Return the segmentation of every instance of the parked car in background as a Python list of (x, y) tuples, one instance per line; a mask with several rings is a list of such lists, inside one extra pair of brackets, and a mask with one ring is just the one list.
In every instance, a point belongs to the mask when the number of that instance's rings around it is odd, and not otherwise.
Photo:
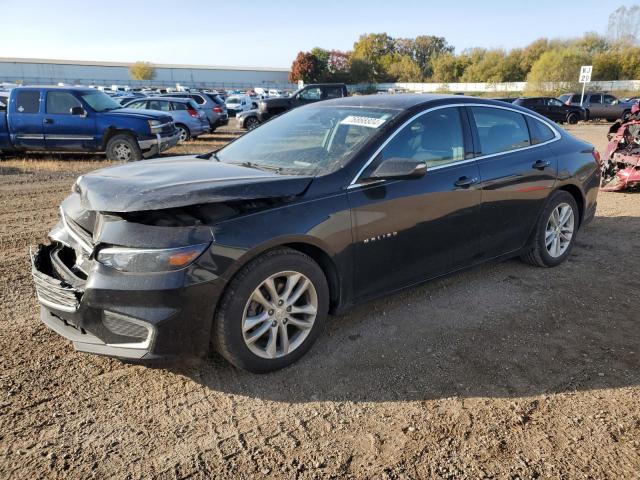
[(249, 96), (245, 95), (232, 95), (227, 98), (225, 102), (227, 107), (227, 113), (230, 118), (235, 117), (240, 113), (246, 111), (250, 110), (254, 108), (254, 102)]
[(260, 125), (260, 121), (258, 117), (258, 109), (252, 109), (246, 111), (240, 112), (236, 117), (236, 124), (238, 128), (246, 129), (251, 130), (255, 128)]
[(295, 92), (291, 97), (273, 98), (264, 99), (258, 103), (258, 112), (259, 120), (263, 122), (274, 116), (281, 114), (288, 110), (304, 105), (320, 101), (346, 97), (348, 96), (347, 88), (345, 84), (334, 83), (336, 84), (310, 84)]
[(274, 97), (284, 97), (288, 96), (282, 91), (277, 89), (270, 89), (269, 88), (268, 93), (269, 98)]
[(586, 114), (586, 110), (578, 105), (568, 105), (556, 98), (552, 97), (523, 97), (515, 100), (513, 104), (527, 108), (536, 112), (554, 121), (561, 123), (565, 122), (572, 125), (587, 119)]
[[(625, 102), (621, 101), (614, 96), (603, 92), (586, 92), (581, 106), (585, 108), (587, 119), (605, 119), (609, 121), (614, 121), (620, 119), (625, 119), (630, 115), (633, 102)], [(567, 93), (559, 96), (558, 99), (567, 105), (576, 105), (580, 106), (581, 93)]]
[(163, 94), (174, 98), (191, 98), (203, 109), (209, 121), (210, 127), (210, 131), (214, 132), (216, 128), (223, 126), (228, 124), (228, 116), (226, 104), (222, 98), (216, 94), (200, 92), (176, 92)]
[(127, 104), (126, 107), (131, 109), (150, 110), (161, 111), (170, 115), (173, 119), (175, 125), (179, 132), (179, 140), (182, 142), (195, 138), (210, 131), (210, 127), (208, 119), (204, 111), (193, 99), (160, 96), (139, 99)]
[(180, 137), (171, 116), (161, 112), (132, 110), (124, 108), (105, 93), (96, 89), (73, 87), (17, 87), (10, 92), (7, 111), (0, 113), (0, 150), (6, 152), (41, 150), (48, 151), (106, 152), (108, 159), (118, 161), (132, 161), (153, 156), (175, 145)]
[(61, 221), (50, 234), (51, 241), (33, 252), (32, 271), (44, 324), (71, 341), (78, 350), (127, 358), (148, 359), (181, 354), (207, 354), (211, 345), (234, 366), (256, 372), (272, 371), (290, 365), (306, 353), (323, 330), (327, 312), (340, 312), (352, 305), (488, 261), (520, 256), (528, 263), (545, 268), (560, 265), (571, 255), (579, 229), (594, 218), (601, 172), (594, 147), (575, 138), (542, 116), (524, 108), (478, 98), (431, 95), (371, 95), (331, 100), (293, 110), (270, 121), (214, 152), (118, 166), (81, 175), (60, 209)]

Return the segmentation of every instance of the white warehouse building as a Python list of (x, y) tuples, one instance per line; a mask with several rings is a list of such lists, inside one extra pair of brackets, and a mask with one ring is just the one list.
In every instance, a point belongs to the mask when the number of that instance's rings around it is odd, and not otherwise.
[(156, 74), (152, 81), (136, 81), (130, 79), (129, 69), (132, 63), (21, 58), (0, 58), (0, 82), (28, 84), (58, 84), (107, 86), (116, 85), (136, 87), (137, 86), (159, 86), (174, 87), (178, 84), (188, 87), (217, 88), (242, 88), (257, 87), (286, 89), (295, 88), (288, 81), (288, 69), (276, 68), (218, 66), (192, 65), (154, 64)]

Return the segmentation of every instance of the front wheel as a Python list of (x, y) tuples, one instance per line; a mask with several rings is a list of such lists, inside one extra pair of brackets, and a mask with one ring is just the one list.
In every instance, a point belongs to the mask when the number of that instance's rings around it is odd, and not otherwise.
[(569, 255), (574, 243), (579, 223), (579, 214), (576, 202), (572, 195), (564, 191), (558, 191), (553, 194), (538, 221), (531, 251), (522, 256), (523, 260), (530, 264), (542, 267), (553, 267), (562, 263)]
[(112, 161), (124, 162), (128, 162), (140, 160), (142, 157), (142, 153), (136, 139), (131, 134), (116, 134), (107, 143), (106, 150), (107, 158)]
[(279, 248), (266, 253), (252, 261), (240, 270), (231, 281), (221, 300), (214, 320), (212, 342), (216, 350), (226, 359), (235, 366), (252, 372), (261, 373), (280, 369), (296, 361), (307, 352), (319, 334), (327, 314), (329, 302), (328, 285), (323, 271), (313, 259), (298, 251), (286, 248)]

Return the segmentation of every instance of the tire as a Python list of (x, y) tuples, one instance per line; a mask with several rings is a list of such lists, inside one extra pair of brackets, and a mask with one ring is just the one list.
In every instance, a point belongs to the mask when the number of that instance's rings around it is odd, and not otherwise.
[[(295, 362), (309, 350), (322, 329), (329, 308), (329, 291), (325, 275), (319, 265), (308, 256), (298, 251), (286, 248), (278, 248), (261, 255), (244, 266), (231, 280), (222, 297), (215, 316), (212, 331), (212, 345), (233, 366), (256, 373), (263, 373), (278, 370)], [(292, 303), (294, 310), (311, 309), (315, 301), (316, 313), (288, 313), (287, 304)], [(275, 276), (274, 285), (278, 296), (270, 297), (266, 281)], [(310, 283), (297, 300), (293, 297), (304, 284), (305, 278)], [(289, 280), (285, 283), (286, 274), (291, 276), (291, 295), (286, 295), (286, 288), (289, 284)], [(286, 353), (283, 340), (283, 328), (290, 350)], [(277, 300), (289, 298), (289, 302)], [(302, 275), (298, 281), (295, 275)], [(260, 302), (253, 300), (259, 298)]]
[(110, 138), (106, 146), (106, 154), (108, 159), (112, 161), (127, 162), (136, 161), (142, 159), (142, 152), (135, 137), (130, 134), (122, 133), (124, 134), (117, 134)]
[(629, 110), (625, 110), (627, 111), (624, 111), (621, 117), (621, 121), (622, 119), (623, 123), (626, 123), (628, 121), (630, 116), (631, 116), (631, 111)]
[(250, 116), (252, 117), (248, 117), (245, 121), (245, 128), (248, 130), (252, 130), (258, 127), (260, 123), (259, 121), (256, 117)]
[(176, 127), (178, 130), (180, 135), (179, 140), (179, 142), (185, 142), (191, 139), (191, 135), (190, 130), (186, 126), (181, 124), (177, 124)]
[[(565, 191), (557, 191), (552, 194), (537, 223), (532, 244), (532, 250), (521, 257), (527, 263), (541, 267), (554, 267), (564, 262), (572, 250), (579, 227), (579, 213), (576, 201), (572, 195)], [(563, 211), (568, 212), (564, 207), (569, 207), (571, 214), (564, 223), (556, 227), (556, 234), (550, 233), (550, 230), (554, 230), (554, 222), (552, 215), (558, 212), (560, 217)], [(563, 245), (567, 237), (569, 226), (571, 230), (568, 242)], [(552, 242), (555, 237), (558, 243)], [(562, 230), (565, 234), (557, 234)]]
[(574, 112), (572, 112), (568, 114), (566, 120), (569, 125), (574, 125), (578, 123), (579, 119), (578, 115)]

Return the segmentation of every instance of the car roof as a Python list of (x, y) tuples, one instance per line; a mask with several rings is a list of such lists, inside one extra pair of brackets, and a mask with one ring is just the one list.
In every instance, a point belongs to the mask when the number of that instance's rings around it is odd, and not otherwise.
[(173, 101), (177, 103), (189, 103), (193, 100), (189, 98), (183, 98), (167, 96), (150, 96), (148, 97), (138, 97), (139, 99), (140, 100)]
[(382, 94), (378, 95), (367, 95), (346, 97), (322, 101), (321, 105), (334, 106), (339, 106), (380, 108), (404, 110), (419, 106), (430, 104), (447, 103), (479, 103), (498, 106), (504, 106), (504, 102), (495, 100), (476, 97), (456, 95), (434, 94)]

